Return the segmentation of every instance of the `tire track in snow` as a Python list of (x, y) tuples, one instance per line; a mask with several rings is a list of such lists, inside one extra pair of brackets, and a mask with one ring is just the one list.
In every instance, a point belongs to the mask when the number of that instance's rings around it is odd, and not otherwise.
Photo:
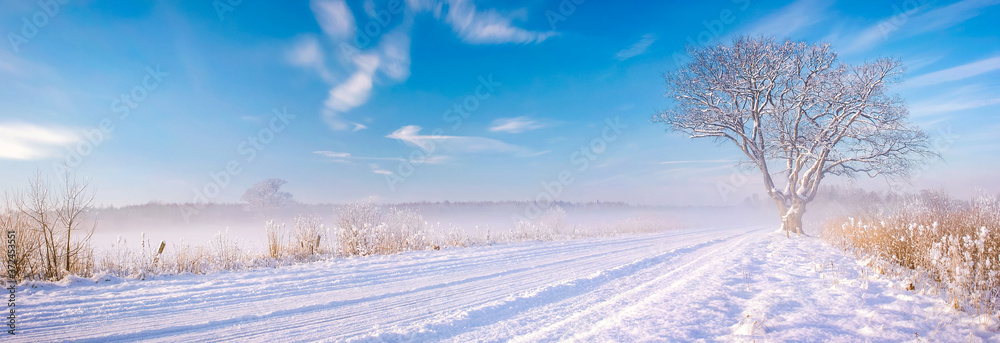
[(614, 280), (630, 276), (661, 265), (695, 252), (724, 243), (731, 243), (712, 251), (720, 250), (732, 245), (732, 237), (725, 237), (673, 250), (653, 256), (649, 256), (626, 264), (619, 264), (611, 268), (604, 269), (586, 277), (562, 280), (556, 283), (524, 295), (509, 297), (503, 301), (490, 302), (485, 306), (467, 311), (464, 315), (451, 321), (423, 325), (404, 331), (371, 336), (364, 340), (375, 341), (420, 341), (448, 339), (461, 334), (465, 331), (494, 323), (517, 315), (529, 309), (569, 299), (586, 294)]
[[(752, 237), (748, 233), (725, 238), (720, 240), (721, 245), (699, 246), (695, 249), (687, 250), (685, 255), (679, 256), (679, 264), (675, 266), (669, 266), (669, 270), (650, 280), (632, 286), (627, 290), (618, 292), (611, 297), (586, 306), (561, 321), (546, 326), (530, 334), (516, 337), (509, 341), (514, 342), (527, 342), (545, 340), (552, 338), (546, 336), (563, 327), (572, 324), (577, 328), (590, 327), (587, 332), (575, 334), (567, 341), (588, 341), (582, 338), (590, 336), (604, 328), (610, 322), (617, 320), (618, 316), (598, 312), (607, 311), (611, 306), (616, 308), (611, 313), (619, 313), (628, 311), (642, 304), (642, 300), (650, 298), (652, 295), (643, 293), (662, 293), (666, 290), (671, 290), (702, 276), (706, 270), (717, 268), (715, 264), (705, 263), (706, 260), (716, 259), (718, 253), (730, 251)], [(711, 248), (707, 253), (693, 254), (695, 251)], [(694, 259), (684, 259), (690, 255), (695, 255)], [(623, 304), (627, 304), (624, 310), (619, 309)], [(691, 271), (690, 267), (702, 264)], [(665, 280), (671, 280), (665, 285), (661, 285)], [(592, 321), (595, 317), (599, 319), (596, 323)], [(665, 265), (672, 261), (663, 261)]]
[[(166, 341), (253, 340), (283, 337), (294, 339), (340, 340), (354, 338), (384, 328), (401, 328), (437, 323), (444, 325), (457, 314), (486, 313), (489, 306), (571, 283), (649, 258), (652, 251), (670, 246), (704, 242), (721, 234), (719, 230), (688, 230), (657, 234), (634, 235), (575, 241), (512, 244), (354, 259), (343, 259), (245, 272), (231, 272), (202, 276), (185, 275), (144, 281), (129, 280), (111, 284), (76, 284), (66, 287), (45, 287), (27, 292), (31, 305), (22, 320), (27, 323), (23, 337), (35, 341), (70, 341), (162, 340)], [(592, 281), (591, 289), (601, 285)]]

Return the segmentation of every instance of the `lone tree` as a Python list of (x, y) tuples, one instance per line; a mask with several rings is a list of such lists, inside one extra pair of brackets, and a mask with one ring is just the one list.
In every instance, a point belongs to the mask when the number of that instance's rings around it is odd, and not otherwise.
[(822, 180), (830, 175), (854, 178), (861, 174), (870, 176), (905, 177), (916, 167), (936, 154), (929, 147), (927, 134), (908, 121), (908, 109), (899, 95), (887, 93), (887, 86), (899, 82), (904, 69), (898, 60), (883, 58), (857, 65), (840, 64), (829, 45), (787, 41), (780, 43), (771, 38), (736, 37), (731, 44), (688, 48), (693, 61), (666, 75), (667, 97), (673, 99), (674, 106), (655, 115), (653, 119), (693, 138), (709, 138), (734, 144), (747, 156), (745, 162), (759, 169), (768, 195), (777, 205), (784, 231), (802, 234), (802, 219), (807, 204), (815, 198)]
[(246, 191), (241, 199), (246, 205), (247, 210), (257, 211), (263, 215), (272, 210), (287, 206), (293, 201), (290, 193), (281, 191), (280, 188), (288, 182), (284, 180), (275, 178), (271, 178), (259, 182)]

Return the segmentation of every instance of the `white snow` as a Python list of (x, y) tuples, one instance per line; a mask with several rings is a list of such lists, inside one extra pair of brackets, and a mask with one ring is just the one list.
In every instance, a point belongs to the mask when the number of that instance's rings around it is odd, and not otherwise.
[(915, 294), (865, 271), (854, 259), (812, 237), (787, 239), (770, 227), (685, 230), (558, 242), (535, 242), (405, 253), (396, 255), (330, 260), (273, 269), (205, 275), (162, 276), (151, 280), (78, 279), (58, 284), (21, 285), (18, 295), (18, 342), (64, 341), (454, 341), (734, 341), (995, 341), (999, 339), (932, 295)]

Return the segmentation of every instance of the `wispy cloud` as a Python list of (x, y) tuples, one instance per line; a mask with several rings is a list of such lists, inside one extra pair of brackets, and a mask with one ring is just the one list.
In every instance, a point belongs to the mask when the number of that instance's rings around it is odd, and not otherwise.
[(541, 42), (557, 34), (551, 31), (541, 32), (531, 31), (514, 26), (511, 17), (505, 16), (493, 10), (482, 11), (477, 9), (473, 1), (465, 0), (446, 0), (448, 7), (447, 12), (443, 14), (445, 22), (449, 24), (464, 42), (476, 44), (521, 43), (536, 43)]
[(916, 117), (937, 114), (941, 114), (979, 108), (1000, 104), (1000, 97), (993, 98), (973, 99), (966, 100), (943, 102), (942, 103), (914, 105), (914, 110), (910, 112)]
[[(330, 42), (336, 58), (328, 58), (318, 39), (308, 36), (299, 37), (286, 55), (290, 63), (314, 71), (331, 86), (321, 111), (322, 117), (331, 129), (339, 131), (358, 131), (368, 127), (345, 118), (345, 114), (369, 101), (376, 83), (391, 83), (404, 81), (410, 76), (410, 31), (416, 14), (433, 10), (434, 16), (451, 26), (464, 42), (474, 44), (535, 43), (543, 41), (553, 36), (556, 32), (536, 32), (517, 27), (513, 23), (516, 15), (505, 15), (493, 10), (478, 10), (472, 1), (462, 0), (406, 0), (409, 11), (403, 11), (402, 20), (375, 39), (379, 43), (372, 47), (357, 45), (354, 39), (358, 24), (348, 4), (343, 0), (312, 0), (311, 9), (325, 36)], [(367, 1), (362, 4), (365, 13), (372, 17), (374, 10), (374, 2)], [(341, 64), (339, 69), (328, 68), (328, 59)], [(341, 81), (331, 70), (344, 70)], [(527, 16), (522, 9), (521, 16)], [(447, 11), (442, 11), (447, 4)]]
[(287, 54), (287, 59), (291, 64), (313, 70), (324, 80), (332, 83), (334, 79), (325, 64), (325, 57), (319, 42), (315, 36), (307, 35), (298, 38), (291, 49)]
[[(341, 131), (345, 130), (358, 131), (368, 127), (344, 118), (346, 113), (364, 104), (370, 99), (376, 79), (392, 82), (404, 81), (409, 75), (410, 61), (409, 47), (410, 43), (409, 32), (412, 21), (412, 13), (406, 11), (401, 22), (379, 37), (378, 44), (372, 47), (359, 47), (355, 41), (356, 22), (353, 14), (344, 0), (312, 0), (311, 8), (325, 36), (330, 42), (336, 57), (328, 59), (318, 39), (307, 35), (297, 39), (287, 54), (287, 58), (291, 64), (313, 70), (331, 86), (321, 111), (322, 117), (331, 129)], [(340, 63), (339, 69), (344, 71), (340, 80), (327, 68), (329, 61)]]
[(465, 136), (431, 135), (420, 135), (422, 127), (414, 125), (409, 125), (401, 128), (386, 136), (386, 137), (399, 140), (409, 145), (417, 147), (427, 151), (434, 151), (441, 150), (459, 153), (507, 153), (522, 156), (534, 156), (538, 154), (526, 148), (519, 146), (510, 144), (497, 140), (483, 137)]
[(349, 128), (349, 123), (340, 118), (341, 114), (359, 106), (365, 103), (369, 99), (374, 80), (374, 74), (379, 64), (379, 59), (378, 55), (356, 55), (354, 61), (355, 65), (357, 69), (348, 79), (331, 89), (324, 104), (324, 118), (330, 126), (337, 130), (345, 130)]
[(860, 31), (851, 42), (845, 44), (845, 52), (850, 53), (864, 51), (881, 42), (888, 41), (892, 36), (908, 37), (930, 32), (938, 31), (949, 28), (973, 18), (981, 14), (980, 9), (1000, 3), (1000, 0), (963, 0), (941, 8), (931, 9), (932, 3), (924, 4), (914, 8), (903, 8), (895, 7), (893, 14)]
[(944, 7), (938, 8), (916, 16), (912, 20), (912, 29), (911, 34), (917, 34), (942, 30), (952, 27), (975, 17), (981, 14), (983, 8), (995, 5), (1000, 4), (1000, 0), (963, 0)]
[(937, 52), (932, 54), (928, 53), (903, 59), (907, 71), (910, 72), (922, 69), (935, 63), (939, 61), (946, 56), (944, 53)]
[(930, 73), (917, 76), (905, 82), (905, 85), (909, 87), (920, 87), (965, 79), (1000, 69), (1000, 57), (992, 57), (962, 65)]
[(755, 36), (759, 35), (776, 36), (780, 38), (791, 35), (800, 30), (814, 25), (826, 18), (826, 9), (834, 2), (831, 0), (798, 0), (748, 25), (743, 31), (744, 34)]
[(687, 160), (665, 161), (659, 163), (662, 164), (669, 165), (672, 164), (686, 164), (709, 163), (735, 163), (740, 162), (737, 160), (722, 159), (724, 160)]
[(81, 136), (72, 130), (49, 128), (28, 124), (12, 123), (0, 124), (0, 159), (29, 160), (36, 160), (57, 157), (59, 147), (81, 141)]
[(508, 118), (501, 118), (494, 120), (488, 130), (492, 132), (520, 133), (545, 127), (545, 125), (537, 121), (526, 116), (518, 116), (520, 117)]
[(1000, 104), (1000, 94), (997, 93), (997, 88), (979, 85), (971, 85), (958, 88), (954, 90), (929, 99), (914, 103), (910, 107), (910, 112), (913, 117), (918, 117), (937, 116), (949, 114), (955, 112), (969, 110), (996, 105)]
[(656, 38), (654, 34), (649, 33), (642, 36), (640, 40), (634, 43), (628, 48), (622, 50), (617, 53), (616, 57), (619, 61), (623, 61), (628, 59), (645, 53), (649, 46), (655, 42)]
[[(312, 153), (329, 158), (331, 161), (341, 163), (349, 163), (352, 161), (390, 161), (403, 162), (408, 160), (406, 158), (398, 157), (377, 157), (355, 156), (350, 153), (344, 152), (322, 151), (315, 151)], [(442, 155), (433, 155), (422, 160), (421, 163), (428, 164), (442, 164), (447, 163), (450, 159), (450, 157)]]

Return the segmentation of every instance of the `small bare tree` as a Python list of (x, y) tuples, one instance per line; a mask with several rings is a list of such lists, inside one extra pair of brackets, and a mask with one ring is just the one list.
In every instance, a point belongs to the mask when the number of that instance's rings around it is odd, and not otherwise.
[(862, 173), (870, 176), (905, 177), (917, 165), (936, 155), (929, 147), (927, 134), (908, 122), (908, 111), (903, 100), (896, 95), (887, 93), (887, 86), (899, 81), (903, 70), (899, 61), (883, 58), (855, 66), (837, 62), (837, 57), (828, 44), (810, 44), (788, 41), (780, 43), (771, 38), (737, 37), (728, 45), (688, 48), (693, 61), (666, 75), (667, 97), (674, 101), (674, 107), (657, 114), (653, 119), (693, 138), (709, 138), (734, 143), (747, 158), (746, 162), (760, 170), (767, 193), (777, 204), (784, 231), (802, 234), (802, 218), (807, 204), (815, 198), (822, 179), (832, 175), (853, 178)]
[(270, 178), (257, 183), (245, 192), (241, 199), (246, 205), (247, 210), (256, 211), (263, 216), (267, 217), (269, 212), (275, 209), (287, 206), (292, 203), (292, 194), (281, 191), (281, 187), (288, 182), (284, 180), (275, 178)]
[[(63, 193), (59, 200), (60, 202), (57, 207), (57, 215), (61, 228), (65, 233), (66, 240), (64, 244), (64, 267), (66, 271), (75, 271), (73, 264), (80, 261), (80, 252), (88, 248), (89, 241), (96, 228), (96, 221), (91, 222), (89, 226), (84, 223), (86, 213), (92, 209), (94, 197), (93, 193), (89, 191), (89, 181), (79, 182), (67, 173), (64, 177)], [(75, 242), (73, 241), (74, 233), (80, 234)]]

